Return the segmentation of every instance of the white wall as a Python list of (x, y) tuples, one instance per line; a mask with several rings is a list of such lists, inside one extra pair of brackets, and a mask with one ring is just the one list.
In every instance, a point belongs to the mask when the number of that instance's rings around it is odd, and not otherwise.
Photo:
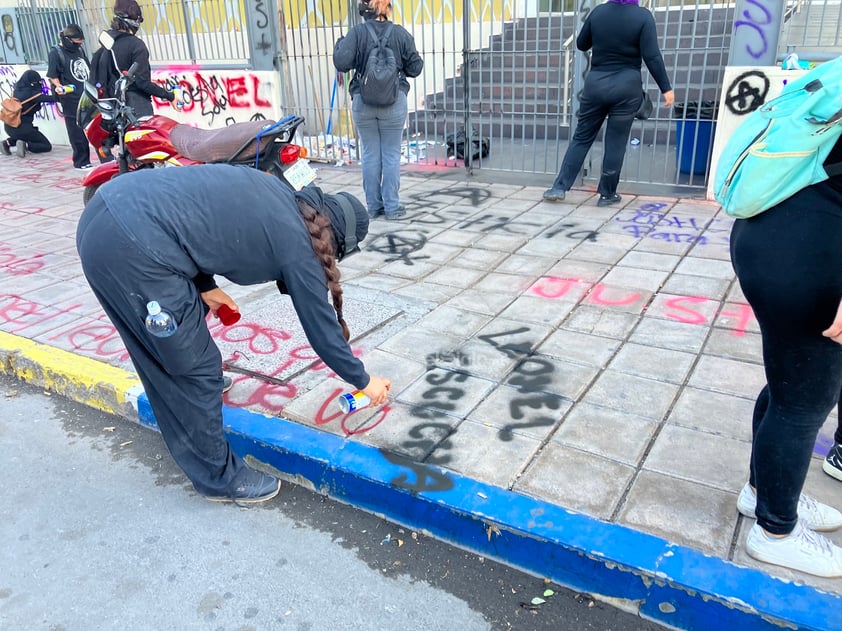
[[(281, 105), (279, 75), (272, 71), (222, 70), (204, 71), (196, 66), (173, 66), (153, 72), (153, 80), (172, 86), (178, 85), (183, 91), (186, 105), (182, 112), (176, 112), (167, 101), (152, 100), (155, 112), (194, 126), (206, 128), (221, 128), (236, 122), (243, 122), (259, 118), (277, 120), (284, 115)], [(36, 117), (35, 124), (54, 145), (68, 145), (68, 140), (63, 119), (58, 106), (48, 103)], [(0, 65), (0, 96), (4, 97), (12, 95), (14, 83), (29, 66), (21, 65)], [(6, 134), (0, 127), (0, 137), (5, 138)], [(44, 68), (37, 69), (44, 77)]]

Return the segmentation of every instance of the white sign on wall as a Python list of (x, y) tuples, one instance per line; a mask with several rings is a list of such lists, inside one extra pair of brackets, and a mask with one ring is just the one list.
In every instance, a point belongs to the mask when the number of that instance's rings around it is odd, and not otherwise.
[(808, 71), (804, 70), (784, 70), (780, 66), (762, 67), (731, 66), (725, 68), (717, 119), (717, 124), (711, 160), (710, 173), (706, 199), (714, 200), (713, 190), (716, 170), (719, 157), (727, 141), (747, 115), (765, 103), (779, 96), (787, 81), (800, 77)]

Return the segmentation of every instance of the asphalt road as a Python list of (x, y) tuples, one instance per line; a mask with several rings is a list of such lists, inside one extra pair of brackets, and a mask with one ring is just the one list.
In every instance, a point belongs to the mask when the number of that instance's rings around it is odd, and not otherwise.
[(279, 496), (269, 503), (248, 509), (211, 503), (199, 497), (170, 458), (158, 434), (133, 423), (95, 411), (0, 374), (0, 450), (3, 454), (0, 514), (0, 628), (8, 631), (183, 630), (220, 630), (441, 631), (505, 630), (564, 631), (653, 630), (663, 628), (593, 599), (440, 542), (286, 482)]

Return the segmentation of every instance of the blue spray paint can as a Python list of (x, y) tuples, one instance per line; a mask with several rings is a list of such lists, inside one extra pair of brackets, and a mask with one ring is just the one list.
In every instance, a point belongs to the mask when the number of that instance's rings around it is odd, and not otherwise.
[(337, 402), (344, 413), (350, 413), (366, 407), (371, 403), (371, 399), (361, 391), (356, 391), (343, 394), (338, 397)]

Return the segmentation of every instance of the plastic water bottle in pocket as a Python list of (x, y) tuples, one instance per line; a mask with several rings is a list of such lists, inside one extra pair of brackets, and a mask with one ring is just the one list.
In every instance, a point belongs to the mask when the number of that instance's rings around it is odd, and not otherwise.
[(174, 334), (177, 328), (177, 324), (174, 317), (170, 312), (163, 310), (157, 301), (149, 301), (147, 304), (147, 315), (145, 321), (146, 329), (153, 335), (157, 337), (168, 337)]

